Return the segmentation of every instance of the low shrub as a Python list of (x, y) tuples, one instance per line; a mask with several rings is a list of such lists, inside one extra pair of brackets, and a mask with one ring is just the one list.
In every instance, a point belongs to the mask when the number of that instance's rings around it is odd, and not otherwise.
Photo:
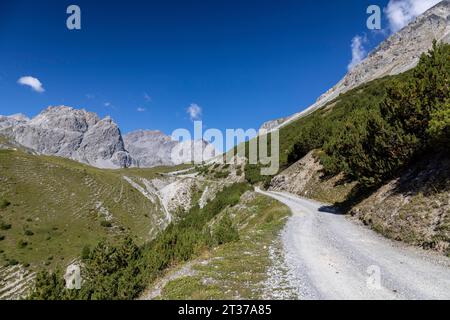
[(215, 242), (217, 245), (221, 245), (227, 243), (237, 241), (239, 240), (239, 233), (236, 227), (234, 226), (232, 221), (229, 215), (225, 215), (220, 221), (213, 231), (213, 238)]
[(103, 219), (100, 223), (102, 227), (109, 228), (113, 227), (112, 226), (111, 222), (104, 220)]
[(19, 264), (19, 263), (18, 261), (14, 259), (10, 259), (9, 261), (8, 259), (7, 265), (10, 266), (15, 266)]
[(28, 244), (28, 242), (24, 240), (19, 240), (18, 245), (19, 248), (25, 248)]
[(81, 256), (82, 260), (86, 260), (89, 259), (91, 252), (90, 247), (88, 246), (84, 246), (82, 250)]
[(0, 224), (0, 230), (8, 230), (12, 228), (12, 225), (10, 224), (4, 223), (6, 222), (1, 221)]
[(229, 178), (227, 177), (231, 174), (227, 171), (218, 171), (214, 174), (214, 178), (217, 179), (224, 179)]
[(12, 203), (7, 200), (3, 199), (1, 200), (0, 201), (0, 209), (5, 209), (9, 206), (12, 205), (10, 204)]

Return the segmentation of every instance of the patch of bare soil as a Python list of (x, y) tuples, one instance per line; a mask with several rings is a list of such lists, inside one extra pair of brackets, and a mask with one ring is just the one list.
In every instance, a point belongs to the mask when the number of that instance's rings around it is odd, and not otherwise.
[(450, 255), (450, 159), (444, 155), (425, 158), (404, 172), (400, 177), (387, 183), (352, 209), (351, 214), (380, 233), (392, 239), (402, 241), (428, 249), (432, 249)]
[(327, 203), (334, 203), (344, 201), (356, 183), (350, 183), (344, 180), (342, 175), (338, 175), (334, 177), (325, 177), (323, 173), (323, 167), (316, 155), (317, 151), (312, 151), (303, 158), (275, 177), (271, 182), (269, 191), (276, 191), (287, 192), (312, 199)]

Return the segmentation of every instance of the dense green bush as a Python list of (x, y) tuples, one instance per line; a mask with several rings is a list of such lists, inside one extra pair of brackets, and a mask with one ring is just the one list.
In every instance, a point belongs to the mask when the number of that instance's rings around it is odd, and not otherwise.
[(450, 143), (450, 99), (448, 99), (441, 110), (437, 110), (432, 112), (428, 131), (431, 137), (435, 138), (438, 142), (448, 146), (448, 143)]
[[(349, 177), (368, 187), (373, 186), (394, 174), (421, 152), (442, 148), (448, 153), (449, 121), (450, 45), (435, 45), (429, 55), (423, 55), (417, 68), (402, 75), (381, 79), (362, 86), (341, 96), (330, 105), (282, 129), (281, 134), (282, 166), (296, 161), (313, 149), (324, 149), (320, 156), (326, 171), (331, 174), (343, 172)], [(36, 299), (133, 299), (142, 291), (146, 284), (155, 279), (168, 267), (192, 258), (206, 247), (235, 239), (239, 235), (226, 215), (211, 232), (209, 222), (227, 207), (237, 204), (242, 194), (250, 188), (245, 184), (236, 184), (223, 190), (201, 210), (198, 206), (191, 209), (180, 222), (171, 224), (152, 241), (139, 249), (129, 237), (119, 244), (99, 243), (89, 254), (82, 272), (84, 282), (81, 290), (65, 290), (61, 274), (44, 272), (38, 275), (35, 289), (30, 297)], [(260, 166), (246, 165), (245, 177), (251, 184), (270, 182), (270, 177), (260, 176)]]
[(17, 247), (22, 249), (28, 246), (28, 242), (24, 240), (20, 239), (22, 240), (19, 240), (17, 245), (19, 246)]
[(82, 250), (81, 255), (82, 260), (86, 260), (90, 258), (91, 252), (90, 247), (88, 246), (84, 246)]
[(103, 219), (100, 223), (101, 226), (107, 228), (111, 228), (112, 226), (111, 222), (104, 220)]
[[(417, 67), (401, 75), (387, 77), (370, 82), (341, 95), (322, 108), (280, 129), (280, 151), (281, 169), (285, 168), (299, 160), (314, 149), (321, 149), (320, 158), (326, 175), (335, 175), (343, 171), (349, 179), (356, 180), (365, 188), (375, 186), (396, 174), (399, 170), (426, 149), (447, 148), (450, 140), (450, 111), (449, 82), (450, 44), (434, 44), (433, 49), (427, 54), (423, 54)], [(252, 184), (262, 183), (268, 185), (271, 177), (262, 177), (258, 166), (246, 165), (245, 172), (247, 181)]]
[(261, 175), (261, 168), (263, 168), (259, 165), (253, 165), (247, 164), (244, 169), (245, 177), (246, 181), (252, 185), (261, 184), (265, 187), (269, 185), (272, 178), (272, 176), (267, 176)]
[(19, 264), (19, 263), (20, 262), (15, 259), (11, 259), (7, 261), (7, 265), (10, 266), (15, 266)]
[(213, 231), (213, 238), (215, 242), (217, 245), (221, 245), (230, 242), (238, 241), (239, 239), (239, 233), (236, 227), (234, 226), (232, 221), (229, 215), (227, 213), (220, 221), (215, 227)]
[(11, 205), (11, 204), (12, 203), (7, 200), (4, 199), (0, 200), (0, 209), (4, 209)]
[(8, 230), (12, 228), (12, 225), (4, 222), (2, 221), (0, 221), (0, 230)]
[[(308, 153), (315, 149), (333, 148), (336, 146), (332, 142), (337, 140), (340, 136), (344, 138), (343, 129), (348, 124), (354, 124), (357, 113), (364, 113), (370, 110), (377, 111), (381, 102), (385, 98), (387, 84), (392, 81), (392, 77), (386, 77), (363, 85), (344, 94), (329, 103), (323, 108), (285, 126), (280, 129), (280, 169), (283, 170), (302, 158)], [(332, 152), (321, 153), (321, 161), (325, 166), (327, 174), (335, 174), (341, 172), (345, 164), (340, 156)], [(273, 177), (260, 175), (260, 166), (246, 165), (245, 170), (247, 181), (252, 184), (262, 183), (266, 186), (270, 185), (270, 181)], [(408, 76), (408, 73), (396, 77), (404, 78)], [(370, 116), (361, 114), (359, 117), (365, 117), (366, 119)]]
[[(346, 93), (341, 95), (321, 109), (297, 121), (282, 128), (280, 133), (281, 139), (281, 153), (285, 152), (288, 156), (280, 158), (283, 160), (281, 165), (285, 167), (297, 161), (314, 149), (322, 149), (332, 141), (341, 138), (346, 138), (343, 129), (350, 124), (359, 127), (364, 126), (364, 120), (370, 118), (368, 112), (377, 112), (379, 105), (386, 95), (386, 86), (392, 81), (392, 77), (386, 77), (363, 85)], [(408, 74), (397, 76), (403, 78)]]

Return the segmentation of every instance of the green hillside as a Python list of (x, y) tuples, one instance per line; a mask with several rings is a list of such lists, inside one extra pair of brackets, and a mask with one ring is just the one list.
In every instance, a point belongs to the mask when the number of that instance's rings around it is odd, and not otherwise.
[[(384, 78), (366, 84), (341, 95), (317, 111), (280, 129), (280, 146), (282, 177), (292, 177), (289, 187), (297, 183), (301, 173), (310, 172), (309, 182), (303, 188), (293, 191), (309, 198), (336, 204), (342, 211), (358, 218), (365, 224), (387, 237), (450, 255), (449, 201), (449, 174), (448, 165), (450, 158), (448, 146), (450, 141), (450, 45), (435, 43), (432, 49), (421, 57), (417, 67), (403, 74)], [(259, 176), (259, 167), (246, 165), (246, 179), (252, 183), (263, 183), (267, 186), (282, 188), (285, 180)]]
[(101, 170), (63, 158), (32, 155), (20, 150), (0, 150), (0, 265), (22, 264), (32, 269), (50, 268), (67, 265), (71, 260), (77, 258), (85, 246), (95, 246), (102, 237), (113, 242), (128, 235), (141, 244), (155, 236), (160, 229), (161, 221), (164, 217), (158, 203), (154, 204), (124, 180), (122, 176), (152, 178), (163, 172), (174, 170), (169, 168), (117, 170)]
[[(359, 182), (363, 187), (373, 187), (393, 177), (402, 168), (422, 153), (442, 151), (449, 139), (450, 118), (449, 114), (450, 102), (450, 44), (435, 44), (429, 54), (423, 54), (417, 67), (403, 74), (387, 77), (370, 82), (341, 95), (318, 110), (281, 128), (280, 133), (280, 153), (281, 169), (287, 168), (313, 150), (321, 150), (320, 158), (327, 175), (332, 176), (343, 172), (348, 179)], [(259, 167), (250, 165), (246, 167), (246, 179), (252, 183), (263, 182), (267, 184), (271, 178), (259, 176)]]

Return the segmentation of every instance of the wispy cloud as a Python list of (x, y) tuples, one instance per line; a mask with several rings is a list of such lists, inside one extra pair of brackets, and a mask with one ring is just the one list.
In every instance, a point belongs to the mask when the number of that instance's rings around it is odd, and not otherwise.
[(352, 40), (351, 48), (352, 52), (352, 59), (348, 66), (348, 70), (350, 71), (352, 69), (357, 65), (363, 61), (367, 54), (367, 53), (364, 47), (364, 44), (367, 40), (365, 36), (364, 37), (357, 35)]
[(145, 101), (147, 102), (151, 102), (152, 100), (152, 98), (148, 93), (144, 92), (143, 96)]
[(409, 23), (415, 18), (421, 14), (443, 0), (390, 0), (387, 6), (384, 10), (388, 18), (389, 24), (389, 28), (391, 32), (396, 32), (401, 29)]
[(146, 110), (146, 108), (138, 107), (137, 110), (139, 112), (145, 112)]
[(32, 90), (39, 93), (43, 93), (45, 90), (43, 87), (43, 86), (39, 79), (36, 78), (31, 76), (24, 76), (20, 78), (17, 80), (18, 84), (27, 86), (31, 87)]
[(105, 102), (104, 104), (103, 102), (103, 106), (109, 109), (116, 110), (118, 110), (118, 107), (114, 104), (110, 102)]
[(85, 95), (87, 99), (92, 100), (90, 99), (95, 99), (96, 96), (93, 94), (89, 94), (89, 93)]
[[(372, 33), (380, 32), (387, 36), (398, 31), (410, 23), (414, 19), (443, 0), (390, 0), (386, 7), (384, 9), (388, 22), (388, 26), (381, 30), (374, 30)], [(352, 40), (351, 48), (352, 52), (352, 59), (348, 66), (348, 70), (351, 70), (365, 59), (367, 55), (367, 51), (364, 46), (368, 41), (366, 36), (357, 35)]]
[(201, 118), (202, 112), (202, 108), (198, 105), (194, 103), (192, 103), (187, 109), (187, 113), (189, 114), (191, 121), (199, 120)]

